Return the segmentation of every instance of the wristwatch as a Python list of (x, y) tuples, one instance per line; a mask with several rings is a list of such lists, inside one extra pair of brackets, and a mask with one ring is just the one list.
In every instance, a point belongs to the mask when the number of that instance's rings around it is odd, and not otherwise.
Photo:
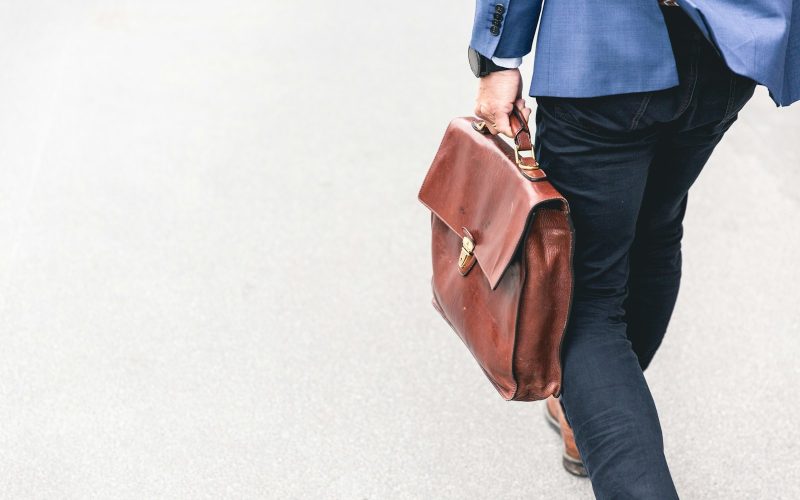
[(493, 62), (490, 58), (485, 57), (470, 46), (468, 50), (468, 56), (471, 70), (476, 77), (482, 77), (492, 72), (513, 69), (513, 68), (502, 67)]

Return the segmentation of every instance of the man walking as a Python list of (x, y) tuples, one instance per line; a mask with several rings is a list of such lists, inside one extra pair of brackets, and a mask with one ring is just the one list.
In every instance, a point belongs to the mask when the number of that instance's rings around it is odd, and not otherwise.
[(608, 0), (600, 3), (577, 0), (477, 0), (470, 49), (470, 65), (480, 81), (475, 114), (486, 121), (492, 133), (512, 134), (507, 116), (516, 105), (528, 119), (531, 111), (522, 99), (521, 58), (530, 52), (535, 31), (539, 31), (530, 93), (537, 101), (535, 155), (555, 187), (568, 199), (575, 228), (574, 287), (573, 305), (562, 349), (563, 380), (560, 398), (547, 400), (547, 417), (560, 429), (565, 440), (564, 465), (572, 474), (588, 475), (597, 498), (665, 499), (678, 498), (664, 454), (660, 420), (643, 374), (662, 341), (677, 299), (681, 274), (681, 240), (689, 190), (715, 148), (753, 94), (757, 84), (766, 85), (774, 102), (781, 107), (800, 99), (800, 30), (800, 4), (798, 0), (740, 2), (733, 0)]

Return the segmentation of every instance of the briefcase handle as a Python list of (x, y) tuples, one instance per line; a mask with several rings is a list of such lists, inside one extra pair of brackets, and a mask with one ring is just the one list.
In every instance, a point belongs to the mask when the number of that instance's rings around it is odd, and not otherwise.
[[(525, 119), (520, 110), (515, 105), (509, 115), (509, 120), (513, 135), (515, 156), (515, 160), (519, 168), (526, 171), (537, 170), (540, 168), (535, 156), (532, 143), (531, 134)], [(473, 129), (484, 134), (491, 134), (484, 121), (477, 121), (472, 124)], [(520, 153), (527, 153), (529, 152), (530, 156), (524, 156)]]
[[(513, 106), (509, 119), (514, 137), (515, 153), (515, 159), (518, 167), (524, 170), (535, 170), (539, 169), (539, 165), (535, 157), (532, 141), (531, 134), (525, 119), (520, 110), (515, 106)], [(530, 157), (522, 156), (520, 152), (530, 152)]]

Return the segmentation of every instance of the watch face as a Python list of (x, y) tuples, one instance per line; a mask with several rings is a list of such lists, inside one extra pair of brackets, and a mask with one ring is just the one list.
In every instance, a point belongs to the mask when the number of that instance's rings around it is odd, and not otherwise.
[(469, 46), (468, 55), (470, 67), (473, 73), (477, 77), (481, 77), (481, 61), (480, 54), (476, 50)]

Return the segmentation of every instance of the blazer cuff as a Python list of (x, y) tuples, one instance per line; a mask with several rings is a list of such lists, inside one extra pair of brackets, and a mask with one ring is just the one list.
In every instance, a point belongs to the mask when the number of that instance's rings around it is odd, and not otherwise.
[(505, 59), (522, 57), (531, 51), (535, 30), (538, 23), (542, 4), (542, 0), (476, 0), (476, 4), (470, 46), (486, 57), (490, 58), (497, 57)]

